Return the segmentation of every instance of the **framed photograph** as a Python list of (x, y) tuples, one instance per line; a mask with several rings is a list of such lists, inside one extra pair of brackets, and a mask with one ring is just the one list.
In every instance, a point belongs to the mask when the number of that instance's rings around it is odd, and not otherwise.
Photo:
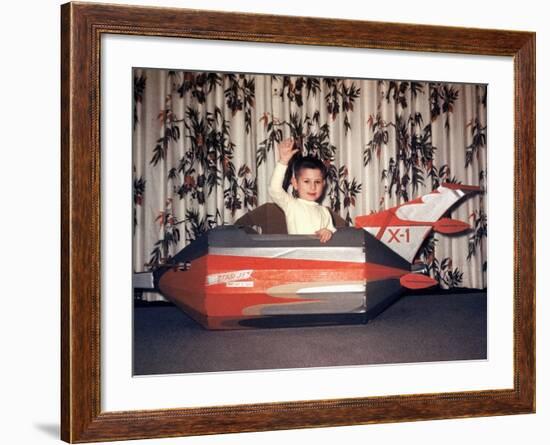
[[(144, 7), (69, 3), (62, 8), (62, 439), (70, 443), (527, 413), (535, 411), (535, 33)], [(298, 228), (286, 205), (313, 207), (330, 218), (314, 229)], [(278, 168), (288, 178), (273, 186)]]

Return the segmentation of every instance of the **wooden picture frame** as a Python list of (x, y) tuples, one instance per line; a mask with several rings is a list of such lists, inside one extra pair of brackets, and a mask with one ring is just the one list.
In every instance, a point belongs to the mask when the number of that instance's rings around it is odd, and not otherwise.
[[(61, 131), (62, 159), (61, 170), (62, 234), (61, 321), (62, 325), (61, 438), (71, 443), (315, 427), (434, 419), (530, 413), (535, 411), (535, 34), (528, 32), (443, 27), (327, 19), (95, 4), (68, 3), (62, 6), (62, 46)], [(114, 34), (257, 42), (504, 56), (513, 57), (514, 65), (514, 289), (514, 376), (512, 389), (323, 400), (122, 412), (102, 412), (100, 400), (100, 282), (100, 76), (101, 38), (102, 34)]]

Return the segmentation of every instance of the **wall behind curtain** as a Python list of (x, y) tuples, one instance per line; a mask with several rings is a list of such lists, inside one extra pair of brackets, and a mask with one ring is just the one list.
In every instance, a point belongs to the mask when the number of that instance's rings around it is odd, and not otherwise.
[[(249, 210), (270, 200), (267, 192), (268, 184), (276, 159), (276, 143), (287, 137), (295, 137), (304, 153), (320, 157), (329, 169), (328, 188), (324, 204), (337, 212), (352, 226), (355, 216), (387, 209), (433, 191), (443, 182), (456, 182), (481, 186), (483, 192), (470, 198), (453, 210), (450, 216), (470, 223), (473, 229), (469, 234), (453, 237), (434, 234), (426, 240), (417, 257), (429, 265), (431, 275), (445, 288), (461, 287), (486, 288), (486, 143), (487, 85), (389, 80), (372, 80), (272, 75), (190, 72), (150, 69), (134, 69), (133, 139), (134, 189), (134, 271), (149, 270), (173, 255), (206, 230), (219, 224), (230, 224)], [(142, 297), (149, 300), (162, 299), (157, 294), (147, 294)]]

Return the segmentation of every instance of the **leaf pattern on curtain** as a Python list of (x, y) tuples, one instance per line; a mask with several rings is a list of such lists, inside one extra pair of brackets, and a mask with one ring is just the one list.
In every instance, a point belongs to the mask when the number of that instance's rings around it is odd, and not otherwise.
[(293, 137), (304, 153), (319, 157), (328, 168), (327, 192), (324, 204), (336, 211), (352, 226), (355, 216), (384, 210), (430, 192), (444, 182), (480, 185), (484, 192), (469, 199), (452, 211), (451, 217), (470, 222), (474, 230), (457, 238), (432, 233), (421, 248), (418, 258), (428, 264), (431, 274), (444, 287), (485, 288), (487, 220), (485, 203), (487, 130), (486, 121), (487, 86), (481, 85), (389, 80), (369, 80), (296, 76), (198, 72), (151, 69), (134, 69), (134, 267), (136, 271), (146, 270), (165, 261), (206, 230), (220, 224), (230, 224), (246, 212), (268, 201), (267, 186), (276, 161), (276, 144), (287, 137)]

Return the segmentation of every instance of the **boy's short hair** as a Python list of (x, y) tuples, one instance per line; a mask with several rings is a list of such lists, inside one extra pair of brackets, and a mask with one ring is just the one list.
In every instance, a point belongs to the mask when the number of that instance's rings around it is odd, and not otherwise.
[(291, 169), (293, 174), (296, 179), (300, 174), (301, 170), (305, 169), (309, 169), (320, 170), (322, 175), (323, 179), (326, 179), (327, 174), (327, 170), (325, 164), (319, 159), (315, 157), (311, 156), (306, 156), (304, 157), (300, 155), (293, 158), (294, 162), (290, 164)]
[(298, 177), (302, 169), (311, 169), (320, 170), (323, 180), (326, 180), (328, 173), (326, 166), (319, 158), (312, 156), (303, 156), (299, 153), (297, 153), (289, 160), (283, 183), (283, 189), (287, 191), (291, 183), (292, 177)]

